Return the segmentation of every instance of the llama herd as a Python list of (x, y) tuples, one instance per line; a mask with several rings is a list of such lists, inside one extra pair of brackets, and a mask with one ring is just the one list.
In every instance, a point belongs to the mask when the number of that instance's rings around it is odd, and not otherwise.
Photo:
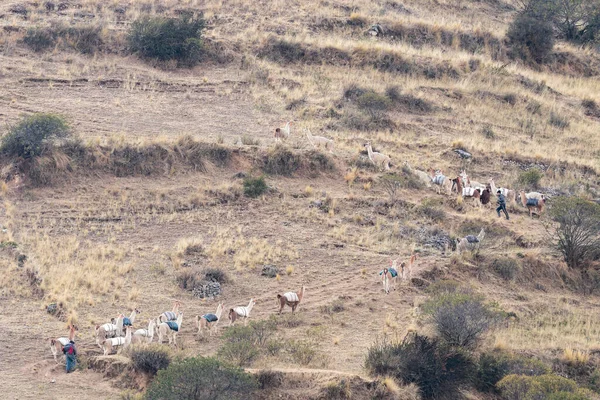
[[(475, 205), (479, 206), (489, 204), (492, 196), (498, 196), (498, 190), (507, 199), (509, 203), (515, 205), (517, 198), (515, 190), (496, 186), (493, 178), (489, 179), (487, 184), (471, 180), (465, 169), (455, 178), (446, 177), (441, 170), (429, 169), (427, 172), (412, 168), (406, 160), (404, 164), (406, 169), (418, 178), (420, 182), (427, 187), (434, 187), (439, 195), (442, 191), (449, 195), (455, 192), (465, 198), (473, 199)], [(527, 208), (531, 217), (535, 214), (539, 215), (544, 211), (546, 199), (543, 194), (536, 192), (526, 193), (522, 190), (519, 194), (522, 205)], [(373, 151), (372, 144), (368, 142), (364, 144), (369, 161), (378, 168), (385, 171), (389, 171), (391, 166), (391, 158), (383, 153)], [(324, 148), (333, 154), (334, 140), (325, 137), (312, 135), (308, 128), (305, 132), (309, 143), (315, 148)], [(289, 138), (291, 134), (291, 127), (292, 121), (288, 121), (283, 128), (276, 128), (274, 134), (275, 141), (280, 142)]]
[[(510, 204), (516, 205), (516, 191), (514, 190), (502, 187), (497, 187), (493, 178), (489, 179), (487, 184), (480, 183), (471, 179), (464, 169), (456, 178), (450, 178), (444, 175), (442, 171), (431, 169), (427, 172), (412, 168), (407, 161), (404, 164), (407, 171), (411, 173), (415, 176), (427, 187), (435, 187), (438, 193), (444, 191), (446, 195), (450, 195), (454, 192), (463, 197), (473, 199), (476, 206), (480, 207), (491, 203), (491, 196), (497, 197), (501, 193)], [(542, 193), (520, 191), (519, 194), (522, 205), (527, 208), (531, 217), (535, 214), (540, 215), (544, 211), (546, 199)]]
[[(171, 310), (161, 313), (158, 317), (149, 319), (147, 328), (138, 329), (134, 331), (134, 324), (140, 311), (135, 308), (128, 318), (121, 314), (107, 323), (95, 326), (95, 341), (102, 351), (104, 356), (108, 355), (126, 348), (132, 344), (138, 344), (151, 343), (156, 335), (158, 343), (162, 343), (167, 339), (168, 343), (177, 346), (177, 335), (181, 331), (183, 319), (183, 313), (180, 309), (181, 305), (180, 301), (175, 301)], [(223, 303), (219, 303), (215, 312), (196, 316), (197, 334), (202, 337), (206, 331), (211, 336), (216, 333), (224, 308)], [(279, 306), (278, 314), (281, 314), (285, 305), (290, 306), (293, 314), (306, 293), (304, 284), (298, 292), (289, 291), (283, 294), (277, 294), (277, 302)], [(228, 316), (230, 326), (234, 325), (238, 320), (243, 320), (246, 326), (252, 310), (256, 302), (251, 298), (247, 306), (237, 306), (229, 309)], [(73, 331), (70, 338), (62, 337), (50, 339), (50, 349), (55, 361), (62, 350), (74, 337)], [(69, 327), (74, 331), (75, 327)]]

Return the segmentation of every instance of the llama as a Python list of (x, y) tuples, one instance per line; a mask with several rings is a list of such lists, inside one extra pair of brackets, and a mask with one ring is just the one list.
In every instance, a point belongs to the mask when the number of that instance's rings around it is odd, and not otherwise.
[(389, 283), (393, 278), (391, 272), (388, 268), (384, 268), (380, 273), (381, 274), (382, 278), (383, 289), (386, 294), (389, 294), (390, 290), (390, 283)]
[(199, 336), (204, 330), (208, 330), (211, 337), (213, 332), (217, 330), (217, 326), (222, 314), (223, 308), (223, 303), (219, 303), (216, 311), (213, 315), (211, 313), (196, 317), (196, 322), (198, 329)]
[(293, 292), (287, 292), (282, 295), (277, 294), (277, 298), (280, 306), (279, 313), (280, 315), (285, 305), (292, 307), (292, 313), (293, 313), (302, 300), (304, 296), (305, 292), (305, 286), (303, 285), (299, 293)]
[(173, 302), (173, 307), (172, 311), (167, 311), (161, 314), (158, 318), (158, 324), (169, 321), (175, 321), (177, 318), (179, 311), (179, 309), (181, 304), (178, 300)]
[(386, 171), (390, 171), (390, 164), (391, 160), (390, 157), (378, 152), (373, 152), (372, 147), (370, 142), (364, 145), (367, 150), (369, 159), (375, 166), (379, 167), (383, 167)]
[(431, 168), (429, 171), (429, 175), (432, 183), (436, 186), (436, 191), (440, 195), (442, 187), (448, 195), (451, 194), (452, 188), (452, 182), (450, 179), (443, 175), (442, 171), (440, 170), (435, 171)]
[(103, 348), (102, 344), (107, 338), (122, 337), (123, 320), (125, 316), (121, 315), (116, 319), (116, 323), (113, 323), (114, 319), (109, 323), (101, 325), (96, 325), (95, 330), (96, 342), (100, 348)]
[(255, 304), (254, 299), (250, 299), (248, 306), (238, 306), (230, 309), (228, 315), (230, 322), (230, 326), (234, 325), (235, 321), (239, 318), (244, 318), (244, 324), (246, 327), (248, 319), (253, 308)]
[(478, 189), (471, 187), (464, 187), (463, 184), (464, 178), (458, 177), (456, 181), (454, 181), (457, 187), (458, 193), (464, 197), (469, 197), (475, 199), (476, 205), (480, 207), (481, 205), (480, 197), (481, 195), (480, 189)]
[(425, 172), (417, 169), (413, 169), (409, 164), (408, 161), (405, 161), (404, 164), (409, 171), (409, 172), (413, 174), (420, 180), (428, 187), (431, 187), (432, 181), (431, 177)]
[(69, 329), (69, 338), (63, 337), (56, 338), (54, 339), (50, 339), (50, 349), (54, 358), (55, 362), (58, 362), (57, 358), (58, 354), (62, 353), (63, 347), (67, 345), (70, 341), (74, 341), (75, 335), (76, 327), (70, 324)]
[(402, 281), (406, 281), (410, 283), (412, 278), (412, 272), (415, 264), (418, 257), (416, 253), (413, 252), (409, 260), (408, 265), (406, 262), (402, 262), (401, 265), (401, 273), (400, 271), (401, 279)]
[(520, 192), (521, 201), (527, 208), (531, 217), (533, 218), (534, 210), (537, 215), (540, 216), (544, 210), (545, 206), (545, 199), (542, 194), (540, 199), (534, 198), (535, 197), (528, 198), (524, 191)]
[(516, 202), (516, 194), (515, 190), (511, 190), (506, 188), (500, 187), (501, 188), (496, 187), (495, 183), (493, 178), (490, 178), (489, 181), (491, 192), (494, 196), (497, 196), (497, 191), (500, 190), (501, 194), (505, 196), (505, 197), (509, 202), (511, 204), (515, 204)]
[(123, 325), (124, 327), (129, 326), (133, 326), (136, 316), (141, 312), (136, 308), (134, 308), (134, 309), (130, 315), (129, 317), (124, 317), (123, 320)]
[(469, 187), (477, 189), (481, 192), (482, 191), (486, 188), (486, 186), (478, 182), (470, 180), (470, 179), (465, 170), (463, 170), (460, 175), (462, 179), (463, 188), (464, 187)]
[(177, 333), (181, 330), (181, 326), (184, 313), (180, 312), (176, 321), (169, 321), (160, 323), (158, 327), (158, 343), (162, 343), (165, 336), (168, 338), (168, 342), (169, 344), (173, 343), (176, 347), (177, 345), (176, 341)]
[(288, 139), (290, 135), (291, 131), (291, 121), (288, 121), (284, 127), (285, 128), (276, 128), (275, 131), (274, 135), (275, 139), (276, 142), (281, 141), (284, 139)]
[(125, 337), (117, 337), (105, 339), (105, 340), (102, 344), (102, 348), (105, 356), (109, 355), (113, 350), (115, 348), (126, 348), (131, 344), (132, 331), (133, 327), (129, 325), (126, 329)]
[(156, 319), (149, 319), (148, 324), (148, 329), (139, 329), (134, 332), (132, 338), (132, 343), (142, 343), (145, 339), (147, 343), (151, 343), (154, 337), (156, 325)]
[(523, 197), (520, 192), (521, 201), (523, 206), (523, 207), (527, 207), (527, 200), (531, 199), (544, 200), (545, 202), (545, 198), (544, 194), (537, 192), (530, 192), (525, 194), (525, 199), (523, 199)]
[(308, 140), (313, 147), (317, 148), (322, 146), (326, 149), (330, 151), (329, 152), (333, 154), (334, 141), (331, 139), (325, 137), (319, 136), (313, 136), (310, 130), (306, 130), (306, 133)]
[(491, 199), (491, 191), (490, 187), (485, 188), (480, 194), (480, 201), (482, 205), (486, 205), (490, 203)]
[(473, 252), (479, 249), (481, 243), (485, 236), (485, 232), (483, 227), (480, 232), (477, 236), (469, 235), (461, 239), (456, 239), (456, 251), (460, 254), (465, 251), (469, 251)]

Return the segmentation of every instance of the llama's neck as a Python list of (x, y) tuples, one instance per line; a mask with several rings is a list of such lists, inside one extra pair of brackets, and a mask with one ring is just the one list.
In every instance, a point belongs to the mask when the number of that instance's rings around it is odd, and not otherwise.
[(375, 153), (373, 153), (371, 145), (368, 145), (367, 148), (368, 156), (371, 161), (375, 161), (373, 159), (373, 154)]
[(302, 300), (305, 290), (305, 288), (303, 285), (299, 293), (298, 292), (298, 296), (299, 300)]
[(129, 344), (131, 341), (131, 336), (132, 336), (131, 332), (131, 328), (129, 326), (126, 331), (125, 340), (125, 344)]
[(180, 327), (182, 322), (183, 315), (181, 314), (180, 314), (177, 319), (176, 322), (178, 327)]
[(247, 312), (249, 314), (253, 307), (253, 299), (251, 299), (247, 307), (246, 306)]
[(490, 180), (490, 186), (493, 193), (496, 194), (497, 192), (497, 188), (495, 184), (494, 180)]
[(217, 320), (218, 318), (219, 320), (222, 314), (222, 308), (223, 310), (222, 304), (219, 304), (219, 305), (215, 314), (217, 316)]
[(287, 138), (288, 136), (289, 138), (290, 132), (290, 124), (288, 121), (285, 126), (283, 130)]
[(137, 312), (136, 310), (133, 310), (132, 313), (131, 313), (129, 318), (132, 323), (134, 322)]

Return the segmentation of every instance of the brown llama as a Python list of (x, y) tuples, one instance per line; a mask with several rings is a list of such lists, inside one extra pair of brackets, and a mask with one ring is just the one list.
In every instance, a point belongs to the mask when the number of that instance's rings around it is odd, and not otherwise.
[(305, 286), (303, 285), (298, 293), (294, 292), (287, 292), (282, 295), (277, 294), (277, 298), (280, 306), (279, 313), (280, 315), (285, 305), (292, 307), (292, 313), (293, 313), (302, 300), (304, 296), (305, 292)]
[(545, 199), (543, 194), (540, 199), (534, 198), (528, 198), (524, 191), (521, 191), (520, 194), (522, 203), (526, 206), (529, 212), (531, 218), (533, 219), (534, 209), (539, 218), (544, 210), (545, 206)]
[(480, 199), (481, 195), (480, 189), (475, 188), (471, 187), (465, 187), (463, 184), (465, 177), (458, 177), (452, 182), (455, 182), (457, 189), (458, 193), (464, 197), (469, 197), (475, 199), (476, 205), (480, 207), (481, 203)]

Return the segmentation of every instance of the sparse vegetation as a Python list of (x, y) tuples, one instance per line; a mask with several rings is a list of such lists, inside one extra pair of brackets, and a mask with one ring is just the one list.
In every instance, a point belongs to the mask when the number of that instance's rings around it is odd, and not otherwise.
[(277, 327), (274, 321), (270, 320), (265, 320), (257, 322), (253, 321), (247, 326), (234, 326), (229, 328), (224, 335), (225, 342), (218, 352), (219, 357), (240, 367), (249, 365), (261, 355), (261, 350), (265, 350), (269, 348), (272, 342)]
[(194, 357), (171, 363), (166, 370), (160, 370), (148, 389), (145, 398), (149, 400), (157, 400), (169, 398), (176, 399), (186, 399), (205, 400), (246, 399), (256, 386), (255, 382), (249, 374), (240, 369), (228, 366), (212, 358)]
[(533, 399), (556, 399), (579, 400), (589, 399), (589, 392), (583, 389), (579, 389), (575, 381), (556, 375), (547, 374), (538, 376), (512, 375), (507, 376), (500, 381), (498, 385), (504, 399), (522, 399), (526, 400)]
[(127, 38), (129, 46), (129, 50), (143, 58), (163, 61), (176, 60), (180, 65), (192, 66), (198, 63), (203, 55), (202, 33), (205, 26), (203, 17), (196, 17), (190, 14), (185, 14), (177, 18), (156, 17), (144, 16), (133, 22)]

